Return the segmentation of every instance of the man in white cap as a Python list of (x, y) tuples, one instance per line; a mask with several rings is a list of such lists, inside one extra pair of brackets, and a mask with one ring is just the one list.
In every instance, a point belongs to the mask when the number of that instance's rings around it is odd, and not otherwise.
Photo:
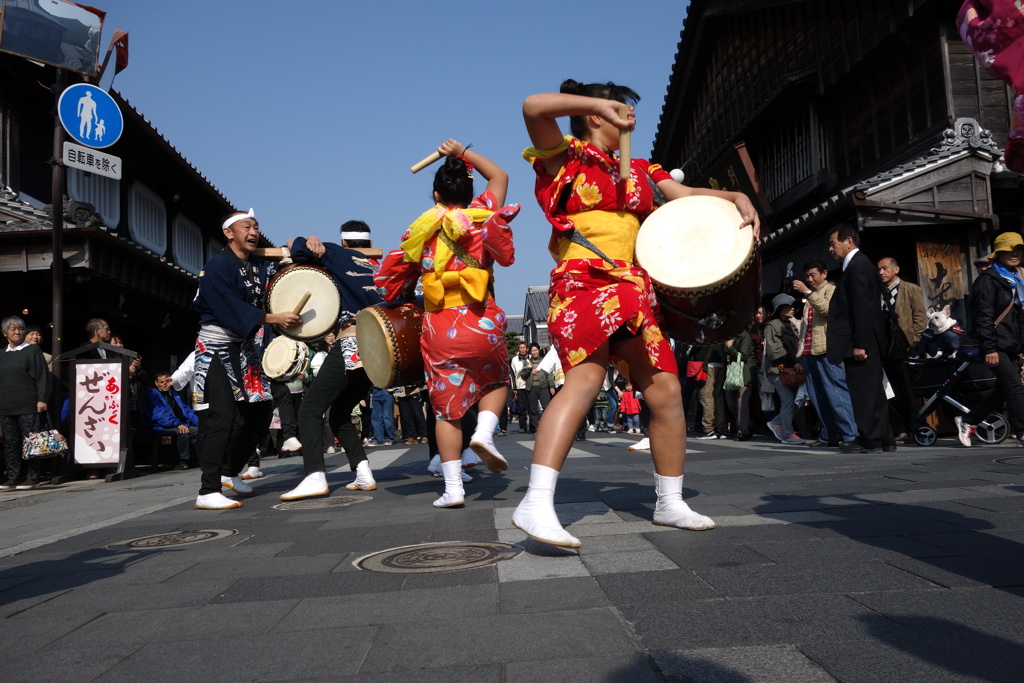
[[(267, 280), (276, 272), (276, 263), (252, 256), (259, 243), (259, 225), (251, 208), (248, 213), (234, 212), (222, 222), (222, 230), (227, 240), (227, 247), (208, 261), (200, 275), (194, 305), (200, 316), (200, 331), (196, 342), (193, 404), (199, 416), (199, 459), (202, 472), (201, 487), (194, 507), (218, 510), (241, 507), (241, 503), (223, 495), (221, 489), (226, 487), (240, 494), (251, 494), (254, 490), (238, 476), (257, 440), (268, 432), (272, 411), (270, 383), (262, 369), (262, 354), (270, 335), (266, 325), (292, 327), (301, 323), (301, 317), (289, 311), (271, 314), (263, 311)], [(240, 418), (241, 429), (233, 434), (236, 417)]]

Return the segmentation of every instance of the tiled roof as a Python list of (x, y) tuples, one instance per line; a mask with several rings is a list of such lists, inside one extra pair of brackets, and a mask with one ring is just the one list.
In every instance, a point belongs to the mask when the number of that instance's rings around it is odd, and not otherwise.
[(991, 133), (983, 128), (973, 119), (959, 119), (941, 134), (910, 150), (890, 168), (863, 179), (837, 192), (806, 212), (782, 225), (760, 239), (760, 248), (771, 245), (816, 219), (842, 208), (855, 193), (873, 194), (895, 183), (902, 182), (973, 154), (994, 161), (1003, 154), (991, 137)]
[(549, 307), (548, 290), (548, 286), (531, 286), (527, 288), (526, 301), (526, 316), (530, 318), (534, 321), (539, 321), (546, 322)]

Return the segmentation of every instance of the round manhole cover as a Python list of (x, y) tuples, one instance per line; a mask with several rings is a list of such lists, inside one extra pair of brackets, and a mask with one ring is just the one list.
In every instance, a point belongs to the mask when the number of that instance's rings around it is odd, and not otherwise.
[(128, 540), (106, 546), (107, 549), (118, 550), (127, 548), (136, 549), (155, 549), (192, 544), (228, 537), (236, 534), (238, 530), (220, 529), (182, 531), (150, 535)]
[(444, 542), (401, 547), (378, 552), (355, 560), (352, 564), (360, 569), (379, 572), (398, 573), (434, 573), (467, 570), (491, 565), (501, 561), (512, 559), (523, 550), (518, 546), (497, 542)]
[(371, 496), (337, 496), (286, 502), (272, 506), (276, 510), (301, 510), (318, 509), (336, 507), (342, 507), (372, 500)]
[(1009, 465), (1024, 465), (1024, 456), (1014, 456), (1012, 457), (1002, 458), (994, 460), (995, 463)]

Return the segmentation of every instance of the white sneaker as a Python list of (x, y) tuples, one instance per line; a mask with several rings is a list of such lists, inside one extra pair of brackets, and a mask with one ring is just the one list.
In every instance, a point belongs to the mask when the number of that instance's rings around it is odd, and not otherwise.
[(335, 454), (339, 451), (333, 446), (329, 446), (327, 450), (327, 454)]
[(435, 477), (443, 477), (443, 473), (441, 467), (441, 460), (439, 454), (435, 454), (427, 466), (427, 471)]
[(465, 448), (461, 455), (462, 463), (462, 467), (465, 469), (474, 467), (478, 465), (480, 461), (475, 452), (470, 448)]
[(590, 424), (587, 429), (587, 431), (592, 432), (594, 432), (596, 429), (595, 425), (591, 424)]
[(636, 443), (629, 446), (628, 449), (632, 451), (650, 450), (650, 443), (648, 437), (645, 437)]
[(256, 466), (250, 466), (247, 470), (243, 472), (240, 476), (241, 480), (249, 480), (256, 479), (264, 477), (264, 473)]
[(213, 493), (198, 496), (194, 507), (198, 509), (217, 510), (222, 510), (242, 507), (242, 502), (228, 498), (219, 492)]
[(976, 431), (976, 427), (964, 421), (963, 417), (959, 415), (954, 417), (954, 422), (958, 431), (958, 437), (962, 445), (966, 447), (971, 447), (972, 443), (972, 438)]
[(356, 471), (356, 477), (354, 481), (346, 485), (346, 490), (360, 490), (367, 491), (376, 490), (377, 487), (367, 460), (363, 460), (358, 463)]
[(302, 444), (298, 439), (294, 437), (290, 437), (282, 443), (281, 450), (284, 452), (297, 452), (302, 450)]
[(307, 475), (296, 488), (286, 493), (279, 495), (281, 500), (288, 501), (328, 495), (329, 489), (326, 480), (325, 472), (321, 471)]
[(237, 493), (246, 495), (254, 493), (254, 489), (249, 485), (242, 481), (240, 477), (231, 477), (221, 476), (221, 485), (232, 490)]

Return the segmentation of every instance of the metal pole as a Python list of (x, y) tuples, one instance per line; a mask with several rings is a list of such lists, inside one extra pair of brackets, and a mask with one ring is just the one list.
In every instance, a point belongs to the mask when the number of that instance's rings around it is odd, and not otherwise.
[[(52, 281), (52, 343), (54, 360), (59, 359), (62, 352), (63, 332), (63, 298), (64, 282), (62, 233), (63, 225), (64, 167), (62, 160), (64, 137), (64, 131), (57, 113), (57, 102), (66, 85), (66, 75), (63, 69), (58, 68), (54, 88), (54, 125), (51, 197), (52, 207), (52, 261), (51, 265)], [(61, 363), (53, 362), (53, 374), (59, 378)]]

